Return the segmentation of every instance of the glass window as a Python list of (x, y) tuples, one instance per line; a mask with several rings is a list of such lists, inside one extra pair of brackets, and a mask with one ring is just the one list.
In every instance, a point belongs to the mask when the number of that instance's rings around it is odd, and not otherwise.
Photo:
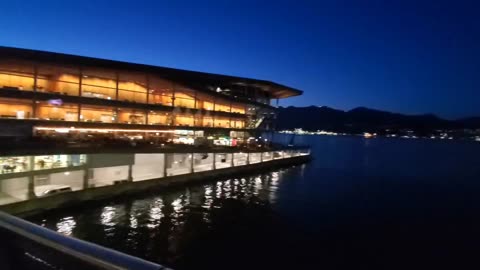
[(40, 65), (38, 68), (37, 87), (37, 91), (44, 92), (58, 93), (68, 95), (79, 96), (79, 69), (71, 68), (49, 65)]
[(69, 121), (78, 121), (78, 105), (72, 104), (65, 104), (60, 101), (62, 100), (53, 100), (51, 101), (47, 101), (37, 102), (36, 109), (37, 110), (36, 115), (37, 118), (46, 120)]
[(28, 100), (14, 99), (4, 98), (0, 98), (0, 118), (4, 118), (27, 119), (33, 117), (32, 102)]
[(193, 115), (181, 115), (181, 114), (175, 116), (175, 125), (178, 126), (193, 126), (194, 124), (194, 119)]
[(172, 106), (173, 88), (173, 83), (163, 79), (151, 76), (149, 79), (149, 97), (148, 104), (156, 104), (168, 106)]
[(230, 126), (230, 119), (228, 118), (222, 118), (216, 117), (214, 121), (214, 126), (216, 127), (225, 128), (229, 128)]
[(116, 75), (114, 71), (111, 71), (99, 69), (86, 68), (82, 73), (82, 96), (87, 97), (99, 98), (104, 99), (114, 100), (116, 96), (116, 88), (117, 86)]
[(148, 115), (148, 124), (155, 125), (171, 125), (171, 120), (172, 120), (170, 116), (172, 114), (163, 112), (158, 112), (150, 111)]
[(245, 128), (245, 120), (237, 119), (232, 119), (230, 128)]
[(88, 105), (82, 105), (81, 109), (80, 120), (80, 121), (89, 122), (95, 122), (110, 123), (115, 122), (116, 116), (113, 108), (109, 107), (94, 106)]
[(0, 171), (2, 174), (9, 173), (13, 173), (29, 171), (30, 169), (30, 157), (28, 156), (9, 156), (5, 157), (0, 157), (0, 161), (1, 171)]
[(147, 99), (146, 75), (142, 74), (128, 73), (119, 73), (119, 87), (118, 100), (123, 101), (135, 102), (140, 103), (146, 103)]
[(174, 102), (175, 107), (195, 108), (195, 91), (187, 87), (180, 85), (175, 85), (175, 104)]
[(222, 100), (218, 100), (218, 98), (215, 102), (215, 111), (230, 112), (230, 103)]
[(57, 168), (67, 167), (68, 165), (68, 155), (45, 155), (43, 156), (35, 156), (34, 159), (34, 170), (50, 169)]
[(237, 104), (233, 103), (232, 105), (232, 109), (231, 112), (234, 113), (245, 114), (245, 105), (241, 104)]
[(129, 109), (119, 108), (118, 111), (118, 123), (133, 124), (145, 124), (146, 122), (146, 114), (145, 112), (141, 110)]
[(197, 93), (196, 109), (200, 109), (212, 111), (214, 110), (214, 100), (212, 97), (202, 93)]
[(200, 122), (198, 122), (198, 126), (208, 127), (212, 127), (214, 126), (213, 123), (213, 117), (209, 116), (205, 116), (203, 117), (202, 117)]
[(11, 59), (2, 59), (0, 62), (0, 88), (21, 90), (25, 90), (32, 91), (34, 88), (34, 69), (33, 64), (29, 62)]

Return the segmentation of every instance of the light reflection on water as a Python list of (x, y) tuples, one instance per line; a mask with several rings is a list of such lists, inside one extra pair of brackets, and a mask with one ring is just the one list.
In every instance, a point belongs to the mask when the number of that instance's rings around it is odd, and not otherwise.
[(68, 216), (63, 217), (62, 211), (41, 220), (41, 224), (64, 234), (74, 236), (161, 263), (177, 264), (191, 244), (197, 245), (196, 238), (211, 233), (212, 226), (219, 226), (223, 219), (236, 219), (246, 215), (240, 207), (266, 207), (276, 198), (276, 193), (281, 182), (280, 172), (273, 172), (265, 174), (248, 177), (233, 178), (186, 187), (182, 190), (172, 190), (141, 199), (126, 199), (121, 203), (114, 202), (86, 211), (64, 211)]
[(449, 262), (455, 262), (451, 269), (476, 269), (480, 267), (463, 267), (457, 264), (478, 262), (477, 249), (469, 248), (480, 243), (478, 236), (480, 204), (480, 167), (478, 162), (479, 144), (448, 143), (413, 140), (394, 140), (374, 139), (367, 142), (360, 138), (330, 138), (309, 136), (301, 138), (314, 147), (315, 160), (308, 164), (245, 177), (233, 177), (229, 179), (213, 179), (209, 182), (147, 194), (140, 197), (124, 197), (90, 206), (59, 210), (30, 219), (46, 227), (178, 269), (409, 269), (423, 260), (424, 269), (439, 268)]

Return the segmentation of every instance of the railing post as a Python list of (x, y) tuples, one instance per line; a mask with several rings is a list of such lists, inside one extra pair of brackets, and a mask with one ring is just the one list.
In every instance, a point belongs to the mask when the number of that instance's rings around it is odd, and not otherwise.
[(247, 152), (247, 156), (246, 165), (249, 165), (250, 163), (250, 154), (251, 153)]
[(232, 152), (231, 155), (231, 167), (234, 167), (234, 152)]

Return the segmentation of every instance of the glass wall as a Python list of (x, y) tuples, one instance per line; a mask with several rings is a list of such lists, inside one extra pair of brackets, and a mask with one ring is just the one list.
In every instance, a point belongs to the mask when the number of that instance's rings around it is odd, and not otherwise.
[(187, 87), (179, 85), (175, 85), (175, 104), (174, 102), (175, 107), (195, 108), (195, 91)]
[(4, 98), (0, 98), (0, 118), (27, 119), (33, 117), (32, 101), (28, 100), (16, 99)]
[(118, 111), (118, 123), (131, 124), (145, 124), (146, 122), (146, 114), (144, 111), (136, 109), (129, 109), (119, 108)]
[(201, 109), (211, 111), (215, 110), (214, 109), (214, 100), (212, 97), (202, 93), (198, 92), (197, 94), (196, 107), (197, 109)]
[(119, 83), (118, 87), (119, 89), (118, 96), (118, 100), (122, 101), (142, 103), (146, 103), (147, 101), (146, 75), (141, 74), (129, 73), (119, 73)]
[(82, 96), (86, 97), (90, 97), (103, 99), (116, 100), (117, 77), (115, 72), (101, 69), (86, 68), (82, 73)]
[(231, 111), (232, 113), (245, 114), (245, 105), (237, 103), (232, 103), (232, 109)]
[(232, 154), (230, 153), (217, 153), (215, 159), (215, 165), (216, 169), (218, 169), (227, 168), (232, 166)]
[(153, 125), (171, 125), (171, 117), (169, 117), (169, 113), (162, 112), (158, 112), (150, 111), (148, 114), (148, 124)]
[(80, 120), (81, 121), (88, 122), (111, 123), (116, 121), (116, 114), (114, 109), (110, 107), (97, 106), (87, 105), (82, 105), (81, 109)]
[(214, 121), (214, 125), (215, 127), (224, 128), (229, 128), (230, 126), (230, 120), (229, 118), (221, 117), (215, 117)]
[(215, 111), (230, 112), (230, 102), (225, 101), (223, 100), (217, 99), (215, 102)]
[(38, 65), (37, 86), (37, 91), (41, 92), (45, 92), (62, 94), (75, 96), (79, 96), (79, 90), (80, 74), (78, 68), (70, 68), (51, 65), (43, 65)]
[(34, 87), (34, 69), (33, 64), (28, 62), (10, 59), (2, 59), (0, 62), (0, 88), (22, 90), (33, 91)]
[(196, 153), (193, 155), (194, 161), (193, 159), (194, 167), (194, 172), (206, 171), (214, 169), (213, 168), (213, 153)]
[(78, 105), (70, 104), (64, 104), (60, 101), (52, 100), (54, 101), (47, 101), (37, 102), (36, 107), (36, 117), (43, 120), (71, 121), (78, 121)]
[(194, 119), (193, 115), (181, 114), (177, 115), (175, 115), (175, 125), (180, 126), (194, 126)]
[(163, 79), (151, 76), (149, 78), (149, 97), (148, 104), (156, 104), (168, 106), (172, 106), (173, 88), (173, 83)]
[(191, 171), (191, 164), (192, 154), (179, 154), (170, 153), (166, 154), (166, 160), (167, 176), (172, 176), (190, 173)]
[(84, 165), (86, 162), (86, 155), (80, 154), (82, 155), (52, 155), (34, 156), (34, 164), (33, 169), (36, 170), (50, 169)]
[(209, 127), (213, 127), (214, 125), (213, 126), (214, 120), (214, 118), (210, 116), (203, 116), (205, 117), (201, 117), (199, 122), (198, 122), (197, 126)]
[(231, 123), (230, 127), (233, 128), (241, 129), (245, 128), (245, 120), (241, 119), (231, 119)]
[(0, 171), (2, 174), (11, 173), (25, 172), (31, 170), (30, 161), (30, 157), (28, 156), (7, 156), (5, 157), (0, 157), (1, 171)]

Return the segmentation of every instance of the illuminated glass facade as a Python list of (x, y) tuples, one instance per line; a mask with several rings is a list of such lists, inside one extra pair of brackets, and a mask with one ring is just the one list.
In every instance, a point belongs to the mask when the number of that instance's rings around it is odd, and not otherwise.
[(271, 130), (274, 126), (274, 107), (270, 105), (272, 100), (302, 94), (297, 90), (268, 82), (227, 76), (186, 71), (52, 53), (0, 47), (0, 119), (12, 119), (31, 122), (33, 132), (47, 126), (52, 126), (51, 121), (55, 121), (53, 132), (58, 129), (79, 127), (77, 123), (82, 123), (81, 127), (93, 129), (173, 129), (189, 129), (207, 131), (211, 130), (240, 131)]

